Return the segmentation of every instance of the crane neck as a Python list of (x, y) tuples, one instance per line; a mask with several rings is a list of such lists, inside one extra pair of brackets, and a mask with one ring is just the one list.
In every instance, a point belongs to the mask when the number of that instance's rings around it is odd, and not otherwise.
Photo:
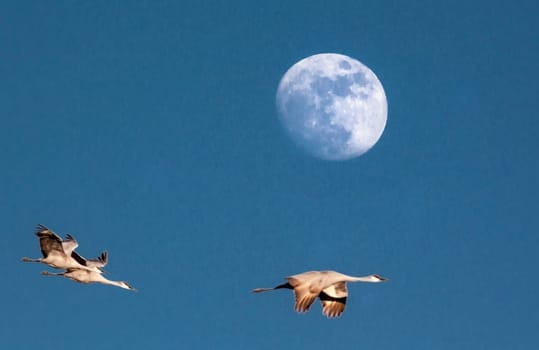
[(348, 281), (351, 282), (375, 282), (371, 276), (365, 276), (357, 277), (349, 276)]

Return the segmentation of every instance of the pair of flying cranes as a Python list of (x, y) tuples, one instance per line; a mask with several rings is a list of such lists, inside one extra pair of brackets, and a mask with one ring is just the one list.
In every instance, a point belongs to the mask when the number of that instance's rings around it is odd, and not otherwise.
[(42, 263), (54, 268), (65, 270), (61, 273), (53, 273), (46, 271), (42, 272), (43, 275), (50, 276), (62, 276), (81, 283), (100, 283), (112, 285), (126, 289), (132, 290), (136, 290), (126, 282), (122, 281), (113, 281), (108, 279), (103, 276), (104, 268), (108, 261), (108, 254), (105, 250), (97, 259), (85, 259), (74, 250), (79, 246), (74, 237), (68, 234), (63, 241), (58, 235), (41, 224), (37, 226), (35, 234), (39, 237), (40, 246), (43, 258), (33, 259), (25, 257), (21, 261), (28, 262), (37, 262)]
[[(322, 313), (329, 318), (339, 317), (344, 311), (348, 294), (346, 282), (366, 282), (375, 283), (387, 281), (388, 279), (375, 274), (361, 277), (350, 276), (333, 271), (309, 271), (303, 273), (287, 277), (285, 283), (272, 288), (257, 288), (252, 291), (257, 293), (280, 289), (292, 289), (295, 295), (295, 311), (301, 313), (307, 312), (316, 299), (320, 299), (322, 306)], [(43, 257), (37, 259), (23, 258), (23, 262), (39, 262), (54, 268), (65, 270), (61, 273), (41, 272), (47, 276), (62, 276), (80, 283), (99, 283), (111, 285), (130, 290), (137, 291), (126, 282), (109, 280), (103, 276), (104, 268), (108, 261), (108, 254), (105, 250), (100, 256), (94, 259), (85, 259), (74, 250), (79, 246), (74, 237), (68, 234), (63, 240), (52, 231), (42, 225), (38, 225), (35, 233), (38, 236)]]

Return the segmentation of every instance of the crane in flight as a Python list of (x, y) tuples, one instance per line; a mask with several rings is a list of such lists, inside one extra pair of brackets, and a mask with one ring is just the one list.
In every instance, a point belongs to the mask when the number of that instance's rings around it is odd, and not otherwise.
[(72, 280), (76, 282), (87, 284), (92, 283), (99, 283), (116, 286), (122, 288), (134, 291), (138, 291), (128, 283), (124, 281), (116, 281), (110, 280), (106, 278), (100, 273), (93, 271), (81, 269), (68, 269), (64, 272), (60, 273), (52, 273), (47, 271), (43, 271), (42, 274), (46, 276), (62, 276)]
[(287, 282), (272, 288), (257, 288), (252, 291), (257, 293), (280, 289), (293, 289), (295, 296), (295, 311), (300, 313), (307, 312), (317, 297), (320, 299), (322, 306), (322, 313), (329, 318), (339, 317), (344, 311), (348, 295), (348, 291), (346, 285), (347, 282), (366, 282), (375, 283), (387, 281), (388, 279), (375, 274), (359, 277), (350, 276), (334, 271), (310, 271), (291, 276), (284, 278)]
[(51, 230), (43, 225), (39, 224), (36, 229), (35, 233), (39, 238), (40, 247), (43, 257), (34, 259), (26, 257), (21, 258), (23, 262), (33, 262), (42, 263), (57, 269), (82, 269), (99, 273), (103, 272), (103, 268), (107, 263), (108, 255), (106, 251), (102, 252), (98, 258), (94, 259), (85, 259), (74, 250), (78, 247), (78, 243), (73, 236), (67, 234), (65, 239), (63, 240)]

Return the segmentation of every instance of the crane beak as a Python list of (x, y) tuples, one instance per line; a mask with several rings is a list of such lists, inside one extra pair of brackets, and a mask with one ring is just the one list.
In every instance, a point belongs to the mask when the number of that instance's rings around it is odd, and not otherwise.
[(385, 281), (383, 282), (388, 281), (389, 281), (389, 279), (378, 275), (376, 275), (374, 276), (380, 280), (381, 281)]

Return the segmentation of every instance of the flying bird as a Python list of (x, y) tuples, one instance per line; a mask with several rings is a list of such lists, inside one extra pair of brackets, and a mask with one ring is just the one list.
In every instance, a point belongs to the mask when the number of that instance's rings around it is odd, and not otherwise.
[(349, 276), (335, 271), (310, 271), (284, 278), (287, 282), (272, 288), (257, 288), (253, 290), (254, 294), (279, 289), (293, 289), (295, 296), (295, 311), (300, 313), (307, 312), (317, 297), (320, 299), (322, 306), (322, 313), (329, 318), (339, 317), (344, 311), (348, 294), (346, 282), (367, 282), (376, 283), (389, 280), (376, 274), (360, 277)]
[(110, 280), (106, 278), (100, 273), (93, 271), (81, 269), (68, 269), (64, 272), (60, 273), (52, 273), (47, 271), (43, 271), (42, 274), (48, 276), (62, 276), (72, 280), (76, 282), (87, 284), (92, 283), (99, 283), (111, 285), (130, 290), (138, 291), (125, 281), (116, 281)]
[(39, 238), (40, 246), (43, 257), (34, 259), (23, 257), (21, 261), (28, 262), (35, 262), (42, 263), (57, 269), (71, 269), (73, 268), (82, 269), (99, 273), (103, 272), (102, 267), (106, 265), (108, 256), (107, 252), (103, 252), (97, 259), (85, 259), (74, 251), (79, 245), (73, 236), (67, 234), (63, 241), (60, 237), (43, 225), (39, 224), (36, 229), (35, 233)]

